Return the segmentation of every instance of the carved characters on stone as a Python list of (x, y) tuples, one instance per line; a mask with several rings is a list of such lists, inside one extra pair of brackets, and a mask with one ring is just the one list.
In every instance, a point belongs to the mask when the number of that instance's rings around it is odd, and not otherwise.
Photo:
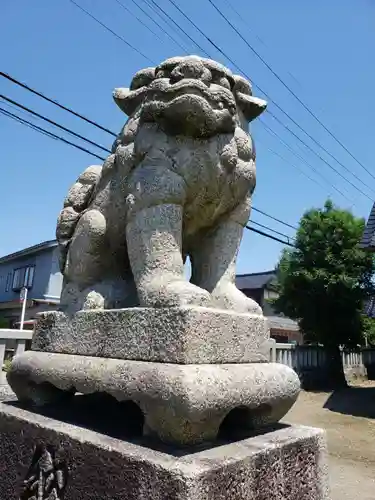
[(36, 446), (31, 465), (27, 473), (23, 486), (23, 490), (18, 500), (63, 500), (65, 490), (67, 482), (68, 470), (66, 463), (62, 460), (56, 459), (54, 448), (48, 445), (41, 444)]
[[(250, 83), (215, 61), (194, 56), (170, 58), (155, 68), (147, 68), (135, 74), (129, 89), (114, 90), (114, 101), (129, 117), (103, 166), (90, 166), (78, 179), (69, 192), (59, 217), (56, 234), (61, 250), (61, 268), (65, 278), (60, 305), (67, 313), (85, 309), (109, 309), (138, 306), (149, 307), (170, 307), (192, 305), (234, 310), (238, 312), (261, 314), (259, 306), (235, 287), (235, 264), (244, 226), (249, 218), (252, 193), (255, 187), (255, 149), (248, 131), (249, 123), (264, 111), (267, 103), (254, 97)], [(184, 271), (184, 261), (189, 255), (192, 265), (192, 279), (187, 282)]]

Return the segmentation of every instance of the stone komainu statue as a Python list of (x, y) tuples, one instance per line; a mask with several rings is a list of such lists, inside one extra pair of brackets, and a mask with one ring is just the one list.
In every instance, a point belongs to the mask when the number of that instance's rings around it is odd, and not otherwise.
[[(115, 89), (114, 101), (129, 117), (103, 166), (91, 166), (83, 172), (69, 191), (57, 223), (57, 237), (61, 251), (61, 269), (64, 276), (61, 304), (63, 310), (72, 312), (82, 309), (118, 308), (135, 306), (158, 307), (193, 305), (232, 309), (239, 312), (261, 313), (259, 306), (235, 288), (235, 264), (244, 226), (249, 217), (251, 196), (255, 186), (255, 149), (247, 125), (265, 109), (267, 103), (252, 96), (252, 89), (249, 82), (213, 61), (195, 56), (170, 58), (157, 67), (141, 70), (134, 76), (129, 89)], [(183, 264), (188, 255), (192, 265), (191, 282), (186, 281)]]

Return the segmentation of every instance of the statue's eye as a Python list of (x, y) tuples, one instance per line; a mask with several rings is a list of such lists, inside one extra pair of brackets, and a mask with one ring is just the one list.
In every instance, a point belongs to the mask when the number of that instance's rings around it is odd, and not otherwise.
[(139, 72), (134, 76), (130, 85), (130, 90), (135, 90), (140, 88), (144, 86), (147, 86), (153, 81), (154, 77), (153, 71), (149, 70)]
[(229, 90), (231, 90), (231, 86), (229, 81), (227, 77), (217, 72), (211, 71), (212, 75), (212, 78), (211, 83), (222, 86), (223, 87)]
[(171, 70), (167, 69), (161, 69), (157, 71), (155, 77), (158, 78), (170, 78), (171, 72)]

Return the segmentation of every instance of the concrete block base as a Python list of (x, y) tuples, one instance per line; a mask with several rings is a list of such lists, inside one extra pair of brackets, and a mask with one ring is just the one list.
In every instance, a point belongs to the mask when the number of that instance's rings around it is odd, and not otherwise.
[(225, 363), (242, 363), (269, 362), (269, 329), (267, 319), (260, 315), (236, 313), (232, 311), (190, 306), (168, 308), (143, 308), (139, 307), (113, 310), (84, 310), (71, 315), (56, 311), (45, 312), (38, 315), (32, 346), (33, 350), (75, 355), (184, 364)]
[(277, 500), (330, 500), (327, 482), (326, 446), (323, 431), (302, 427), (283, 427), (265, 434), (230, 443), (219, 443), (214, 447), (204, 449), (190, 448), (181, 449), (134, 440), (122, 440), (82, 427), (52, 417), (34, 413), (8, 403), (0, 403), (0, 469), (1, 473), (0, 490), (0, 500), (17, 500), (21, 498), (31, 498), (35, 491), (43, 498), (63, 498), (67, 500)]

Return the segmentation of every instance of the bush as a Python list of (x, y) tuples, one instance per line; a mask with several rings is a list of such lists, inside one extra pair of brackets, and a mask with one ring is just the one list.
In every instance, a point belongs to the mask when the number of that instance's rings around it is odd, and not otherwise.
[(11, 364), (12, 360), (10, 359), (8, 359), (4, 361), (3, 367), (3, 371), (8, 372), (10, 369)]

